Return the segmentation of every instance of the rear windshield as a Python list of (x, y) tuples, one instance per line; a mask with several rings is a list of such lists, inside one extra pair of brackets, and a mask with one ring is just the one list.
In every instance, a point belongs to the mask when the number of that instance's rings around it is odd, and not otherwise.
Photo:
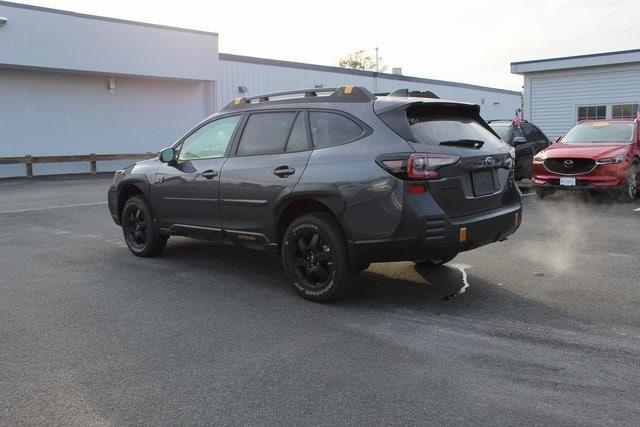
[(629, 123), (594, 122), (584, 123), (575, 125), (560, 141), (564, 143), (576, 143), (631, 142), (633, 135), (633, 124)]
[(412, 112), (408, 111), (407, 113), (412, 133), (418, 142), (429, 145), (446, 145), (450, 143), (463, 142), (469, 142), (468, 146), (473, 147), (472, 142), (476, 141), (485, 148), (502, 146), (503, 142), (499, 139), (489, 130), (473, 118), (466, 115), (417, 112)]
[(508, 132), (510, 128), (510, 124), (505, 124), (489, 123), (490, 127), (494, 130), (503, 141), (506, 141)]

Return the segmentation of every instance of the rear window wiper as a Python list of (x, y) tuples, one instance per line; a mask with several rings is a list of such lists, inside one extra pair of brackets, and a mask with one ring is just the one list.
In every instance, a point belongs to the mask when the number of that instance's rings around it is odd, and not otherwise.
[(478, 149), (482, 147), (485, 141), (470, 139), (459, 139), (457, 140), (453, 140), (443, 141), (438, 144), (440, 145), (453, 146)]

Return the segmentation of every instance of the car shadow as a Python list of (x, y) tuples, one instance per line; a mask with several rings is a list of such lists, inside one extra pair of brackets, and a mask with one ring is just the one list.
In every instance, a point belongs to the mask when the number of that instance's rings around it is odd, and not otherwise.
[[(468, 318), (485, 318), (497, 315), (501, 318), (547, 325), (555, 323), (566, 326), (567, 314), (562, 311), (526, 297), (476, 274), (472, 268), (467, 270), (469, 286), (463, 291), (462, 266), (453, 262), (448, 265), (437, 267), (419, 267), (410, 262), (372, 264), (370, 268), (356, 275), (356, 289), (349, 298), (333, 303), (332, 307), (341, 310), (363, 310), (401, 311), (405, 314), (462, 316)], [(173, 262), (172, 268), (189, 272), (196, 264), (199, 269), (197, 274), (209, 272), (227, 275), (237, 287), (238, 297), (246, 298), (248, 292), (257, 291), (271, 299), (285, 298), (288, 304), (315, 305), (299, 297), (290, 285), (282, 269), (280, 257), (275, 254), (187, 239), (171, 239), (162, 260)]]
[(429, 313), (435, 315), (461, 316), (472, 319), (484, 319), (497, 316), (501, 319), (545, 325), (567, 326), (567, 313), (527, 297), (507, 288), (501, 283), (496, 283), (474, 272), (473, 268), (465, 269), (468, 286), (464, 286), (462, 270), (465, 266), (452, 262), (446, 265), (437, 267), (421, 267), (408, 263), (399, 263), (397, 272), (406, 277), (399, 277), (395, 274), (391, 275), (379, 270), (379, 265), (384, 270), (384, 264), (374, 265), (369, 270), (362, 272), (358, 279), (358, 288), (352, 297), (344, 303), (354, 307), (376, 306), (396, 310), (400, 309), (407, 314)]

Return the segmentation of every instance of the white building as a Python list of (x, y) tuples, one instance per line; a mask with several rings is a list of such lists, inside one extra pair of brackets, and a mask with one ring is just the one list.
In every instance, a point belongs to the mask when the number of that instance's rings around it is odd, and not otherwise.
[[(248, 57), (218, 53), (218, 35), (214, 33), (94, 16), (4, 1), (0, 1), (0, 158), (30, 155), (38, 156), (134, 153), (153, 152), (170, 145), (194, 124), (221, 108), (233, 98), (254, 94), (319, 86), (363, 85), (373, 91), (389, 91), (399, 88), (431, 91), (443, 98), (478, 103), (485, 118), (509, 117), (520, 102), (520, 93), (466, 84), (404, 76)], [(90, 164), (86, 163), (34, 164), (34, 174), (87, 172)], [(25, 175), (25, 165), (0, 165), (0, 177)], [(111, 170), (129, 162), (98, 163), (98, 170)]]
[(640, 49), (634, 50), (603, 53), (511, 63), (511, 73), (524, 75), (524, 117), (534, 123), (551, 139), (559, 137), (579, 120), (590, 119), (635, 118), (640, 98)]

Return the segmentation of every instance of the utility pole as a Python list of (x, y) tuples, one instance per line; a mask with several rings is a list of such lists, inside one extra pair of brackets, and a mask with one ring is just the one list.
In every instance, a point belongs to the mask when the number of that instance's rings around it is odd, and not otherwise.
[(379, 70), (379, 50), (377, 46), (375, 49), (376, 54), (375, 61), (375, 68), (376, 70), (374, 83), (375, 87), (375, 92), (378, 92), (378, 84), (379, 76), (378, 78)]

